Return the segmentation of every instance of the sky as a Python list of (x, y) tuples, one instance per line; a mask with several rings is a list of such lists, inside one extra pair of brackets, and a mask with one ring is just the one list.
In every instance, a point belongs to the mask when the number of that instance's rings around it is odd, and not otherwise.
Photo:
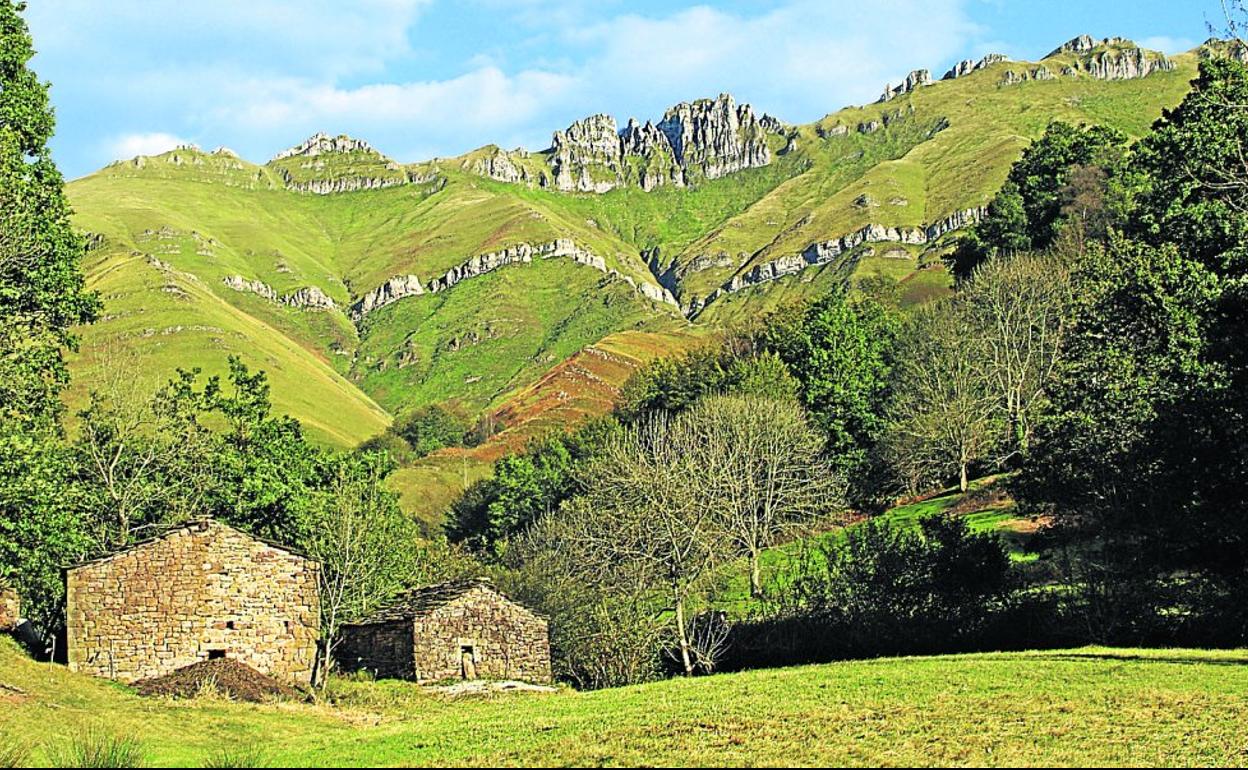
[(956, 61), (995, 52), (1033, 61), (1075, 35), (1124, 36), (1168, 53), (1190, 49), (1224, 26), (1219, 0), (925, 0), (795, 0), (686, 3), (670, 0), (178, 0), (31, 0), (26, 15), (38, 53), (31, 66), (50, 83), (58, 121), (53, 154), (68, 178), (82, 176), (114, 160), (162, 152), (182, 143), (229, 148), (258, 163), (318, 131), (358, 136), (401, 163), (455, 155), (489, 143), (538, 150), (548, 147), (552, 131), (597, 112), (657, 121), (671, 104), (726, 92), (789, 123), (809, 122), (847, 105), (868, 103), (914, 68), (928, 68), (937, 79)]

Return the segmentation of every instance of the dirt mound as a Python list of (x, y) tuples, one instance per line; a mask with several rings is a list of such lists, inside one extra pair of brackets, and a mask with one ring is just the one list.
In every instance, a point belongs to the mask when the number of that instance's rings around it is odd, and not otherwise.
[(166, 675), (140, 681), (133, 684), (140, 694), (146, 696), (165, 696), (179, 698), (193, 697), (206, 691), (213, 692), (241, 701), (254, 702), (264, 702), (287, 699), (302, 699), (303, 693), (255, 670), (240, 662), (228, 659), (213, 659), (193, 664), (176, 670)]

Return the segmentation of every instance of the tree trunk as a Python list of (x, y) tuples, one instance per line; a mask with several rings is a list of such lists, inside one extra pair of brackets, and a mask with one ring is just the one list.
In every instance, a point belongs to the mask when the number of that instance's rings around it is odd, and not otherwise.
[(751, 547), (749, 553), (750, 575), (750, 586), (751, 596), (755, 598), (760, 598), (763, 594), (761, 582), (760, 559), (760, 555), (757, 548)]
[(678, 635), (681, 651), (682, 661), (685, 671), (686, 676), (692, 676), (694, 672), (694, 668), (690, 651), (691, 647), (685, 622), (683, 603), (683, 599), (677, 598), (675, 602), (675, 610), (676, 620), (678, 627)]
[(960, 468), (960, 491), (963, 493), (967, 492), (969, 486), (968, 475), (968, 463), (962, 462)]

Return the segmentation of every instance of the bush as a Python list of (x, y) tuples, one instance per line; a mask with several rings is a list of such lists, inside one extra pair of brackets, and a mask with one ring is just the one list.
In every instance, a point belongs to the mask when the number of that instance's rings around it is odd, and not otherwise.
[(417, 456), (423, 456), (442, 448), (463, 445), (471, 427), (467, 420), (440, 405), (431, 405), (413, 410), (402, 417), (392, 429), (395, 434), (403, 439)]
[(1023, 604), (1016, 597), (1016, 582), (1006, 549), (995, 533), (971, 533), (964, 519), (939, 514), (922, 520), (918, 532), (872, 521), (849, 530), (844, 541), (825, 546), (814, 570), (794, 583), (775, 618), (734, 631), (732, 666), (884, 655), (965, 651), (1000, 646), (1018, 646), (1004, 630)]
[(74, 737), (68, 744), (50, 751), (51, 766), (67, 768), (131, 768), (142, 767), (145, 760), (145, 756), (141, 743), (133, 738), (116, 737), (100, 732), (90, 731)]

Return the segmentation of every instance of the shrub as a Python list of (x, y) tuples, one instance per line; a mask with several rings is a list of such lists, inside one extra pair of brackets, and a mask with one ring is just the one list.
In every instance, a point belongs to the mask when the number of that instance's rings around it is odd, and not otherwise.
[(145, 760), (142, 744), (134, 738), (112, 736), (98, 731), (88, 731), (75, 737), (68, 743), (49, 752), (52, 766), (68, 768), (131, 768), (142, 767)]
[(226, 746), (219, 748), (207, 757), (203, 767), (208, 768), (251, 768), (267, 766), (262, 752), (258, 746), (254, 744), (238, 746)]

